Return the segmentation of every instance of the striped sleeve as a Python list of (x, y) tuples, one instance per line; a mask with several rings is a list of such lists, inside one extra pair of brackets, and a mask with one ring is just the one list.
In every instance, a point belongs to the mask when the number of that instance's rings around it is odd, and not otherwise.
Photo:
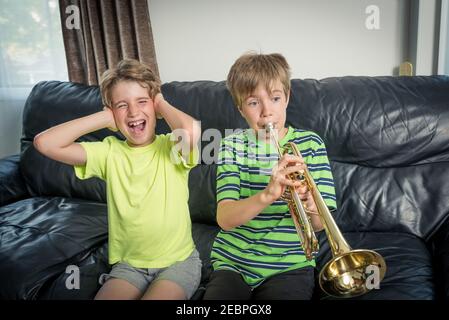
[(217, 170), (216, 184), (217, 192), (217, 203), (221, 201), (226, 199), (233, 200), (240, 200), (240, 173), (239, 168), (236, 161), (236, 153), (235, 148), (231, 140), (222, 139), (220, 146), (218, 157)]
[(319, 136), (315, 134), (316, 139), (314, 139), (312, 155), (311, 160), (308, 164), (309, 171), (316, 184), (319, 191), (330, 210), (333, 210), (337, 208), (336, 197), (334, 182), (332, 173), (325, 145), (323, 141)]

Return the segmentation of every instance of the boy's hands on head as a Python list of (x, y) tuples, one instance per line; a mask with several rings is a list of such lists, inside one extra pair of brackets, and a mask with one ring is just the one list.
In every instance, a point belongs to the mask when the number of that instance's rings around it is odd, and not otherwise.
[(155, 113), (157, 119), (163, 119), (163, 117), (160, 113), (159, 110), (161, 105), (165, 100), (161, 92), (160, 92), (156, 94), (153, 100), (153, 104)]
[(106, 127), (110, 130), (114, 132), (118, 131), (118, 129), (115, 120), (114, 115), (111, 108), (105, 106), (103, 109), (104, 114), (107, 120), (108, 125)]

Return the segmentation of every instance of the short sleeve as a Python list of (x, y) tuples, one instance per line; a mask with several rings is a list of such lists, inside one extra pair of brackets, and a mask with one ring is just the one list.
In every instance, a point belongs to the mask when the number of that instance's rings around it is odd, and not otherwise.
[(76, 177), (83, 180), (88, 178), (97, 177), (104, 180), (106, 179), (106, 162), (110, 149), (111, 145), (111, 141), (109, 137), (102, 141), (96, 142), (81, 142), (80, 144), (86, 152), (87, 160), (85, 165), (78, 165), (74, 166), (75, 173)]
[[(183, 169), (189, 170), (196, 166), (199, 160), (199, 150), (197, 145), (192, 149), (186, 150), (182, 150), (181, 144), (177, 143), (172, 134), (167, 134), (162, 136), (164, 140), (164, 144), (167, 148), (170, 155), (171, 161), (177, 165), (181, 165)], [(185, 156), (182, 155), (185, 154)]]
[(230, 140), (224, 139), (221, 142), (219, 151), (218, 155), (217, 172), (216, 182), (217, 192), (217, 203), (221, 201), (226, 199), (233, 200), (240, 200), (240, 171), (236, 159), (236, 153), (235, 148)]
[(330, 210), (334, 210), (337, 208), (336, 197), (334, 182), (332, 173), (325, 145), (322, 139), (318, 135), (314, 134), (313, 139), (313, 146), (312, 157), (311, 161), (307, 163), (310, 173), (316, 184), (318, 189), (322, 196), (326, 204)]

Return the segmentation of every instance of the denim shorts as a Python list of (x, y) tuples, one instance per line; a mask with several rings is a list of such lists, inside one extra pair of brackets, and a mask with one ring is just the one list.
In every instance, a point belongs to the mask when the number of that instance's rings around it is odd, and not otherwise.
[(179, 285), (183, 288), (188, 300), (189, 300), (198, 287), (201, 279), (201, 268), (202, 264), (198, 252), (195, 248), (190, 256), (186, 260), (177, 262), (165, 268), (135, 268), (126, 263), (122, 262), (115, 264), (109, 274), (102, 274), (99, 279), (99, 282), (102, 286), (109, 278), (116, 278), (125, 280), (139, 289), (143, 295), (153, 281), (162, 280), (169, 280)]

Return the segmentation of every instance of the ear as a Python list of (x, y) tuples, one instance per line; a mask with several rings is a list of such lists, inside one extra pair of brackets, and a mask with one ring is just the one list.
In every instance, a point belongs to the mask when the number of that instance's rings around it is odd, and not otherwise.
[(237, 106), (237, 108), (239, 112), (242, 116), (243, 117), (244, 117), (243, 113), (242, 108), (241, 106)]

